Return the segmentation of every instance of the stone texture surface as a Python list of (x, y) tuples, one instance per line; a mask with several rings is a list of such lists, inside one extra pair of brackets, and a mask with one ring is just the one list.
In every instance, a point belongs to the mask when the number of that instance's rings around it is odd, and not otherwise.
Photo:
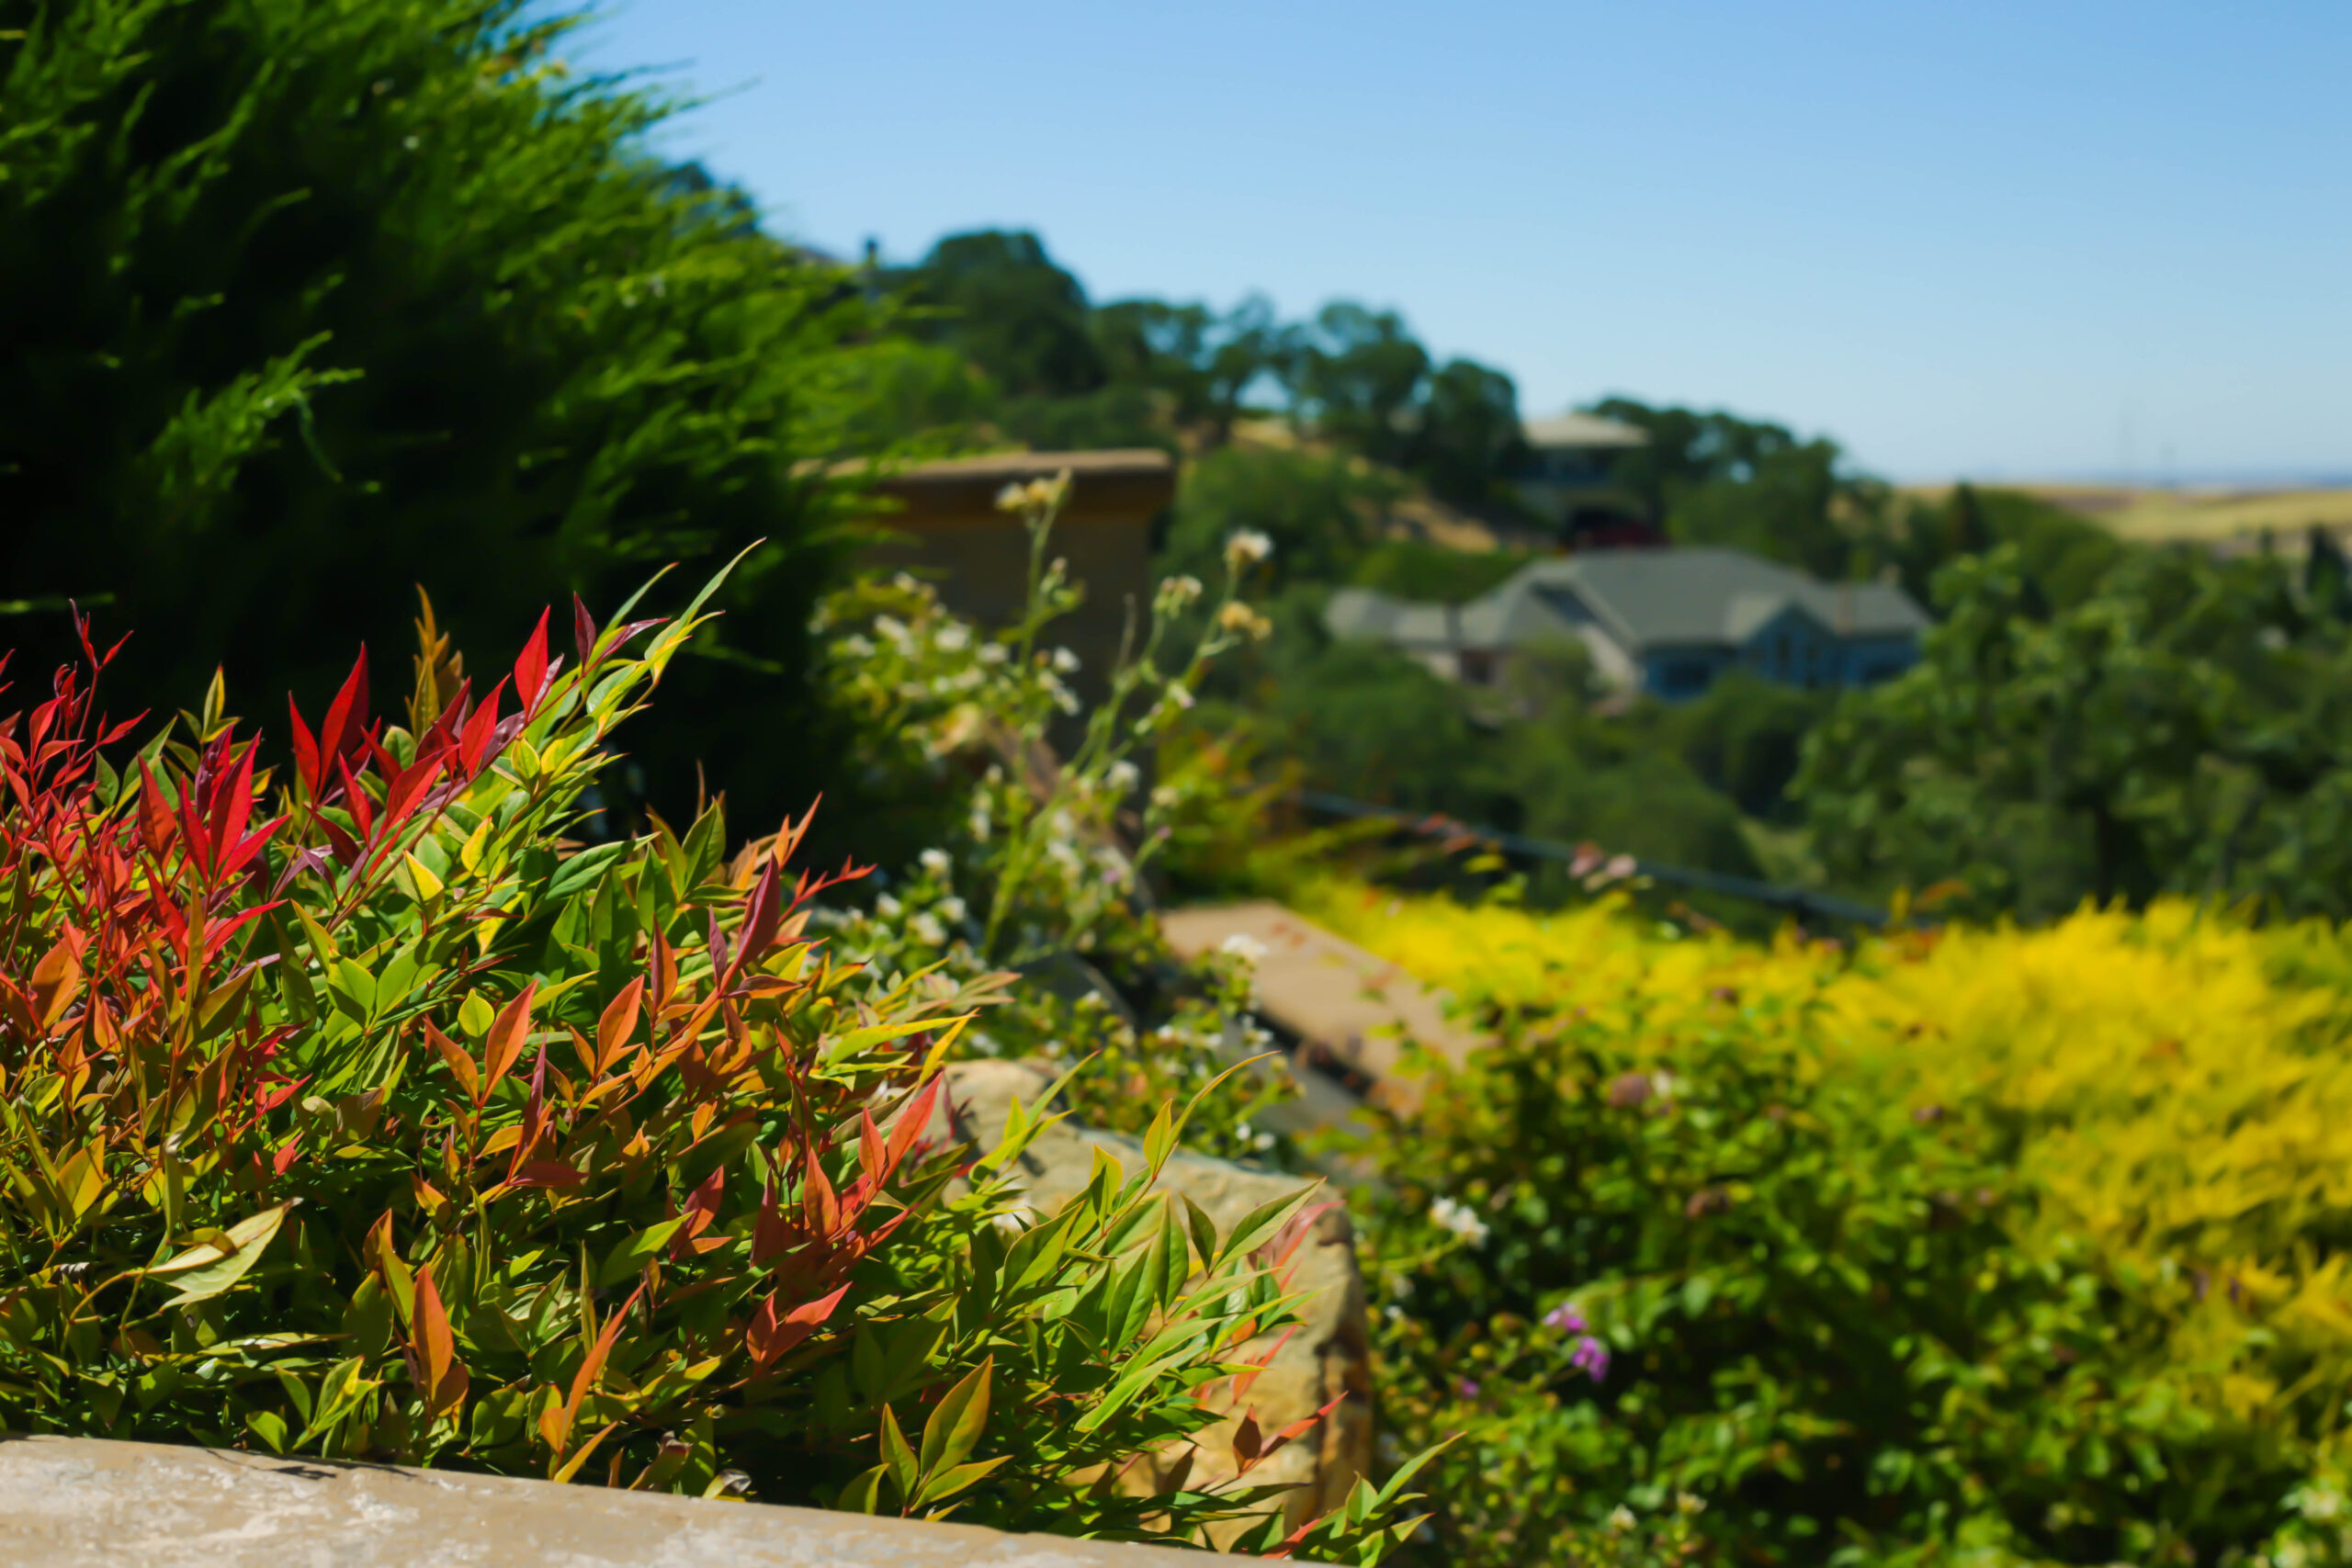
[[(1340, 1504), (1372, 1461), (1373, 1416), (1365, 1293), (1346, 1209), (1336, 1204), (1320, 1214), (1296, 1257), (1293, 1288), (1313, 1292), (1297, 1329), (1250, 1390), (1249, 1405), (1266, 1432), (1309, 1415), (1344, 1393), (1348, 1397), (1323, 1423), (1251, 1472), (1250, 1483), (1291, 1485), (1283, 1508), (1293, 1527)], [(976, 1061), (952, 1065), (934, 1131), (972, 1139), (984, 1153), (1001, 1137), (1012, 1099), (1035, 1110), (1051, 1079), (1045, 1068), (1027, 1062)], [(1132, 1139), (1075, 1125), (1066, 1119), (1040, 1135), (1024, 1156), (1021, 1175), (1035, 1206), (1048, 1213), (1082, 1190), (1091, 1174), (1094, 1149), (1102, 1147), (1132, 1173), (1144, 1164), (1140, 1144)], [(1188, 1195), (1225, 1230), (1266, 1200), (1297, 1191), (1307, 1180), (1180, 1152), (1163, 1168), (1161, 1185)], [(1238, 1411), (1204, 1436), (1192, 1473), (1194, 1485), (1232, 1474), (1231, 1432), (1244, 1412)], [(1244, 1348), (1244, 1357), (1261, 1354), (1274, 1343), (1270, 1336)], [(1171, 1452), (1157, 1473), (1180, 1457)]]
[(1457, 1065), (1487, 1042), (1485, 1036), (1447, 1018), (1443, 997), (1396, 965), (1272, 902), (1263, 900), (1179, 909), (1162, 915), (1162, 927), (1172, 948), (1188, 960), (1216, 950), (1230, 937), (1240, 935), (1266, 950), (1257, 964), (1257, 987), (1262, 1014), (1301, 1040), (1312, 1066), (1336, 1066), (1365, 1087), (1368, 1097), (1407, 1111), (1418, 1105), (1417, 1086), (1402, 1067), (1403, 1040), (1409, 1038)]
[(0, 1563), (25, 1568), (1144, 1568), (1244, 1561), (1148, 1547), (1083, 1541), (751, 1504), (699, 1501), (539, 1482), (89, 1439), (0, 1437)]

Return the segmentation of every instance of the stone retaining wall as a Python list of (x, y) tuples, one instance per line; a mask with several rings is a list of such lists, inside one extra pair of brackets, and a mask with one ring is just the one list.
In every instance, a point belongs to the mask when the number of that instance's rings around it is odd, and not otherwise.
[(1244, 1562), (1240, 1558), (752, 1504), (700, 1500), (471, 1474), (89, 1439), (0, 1436), (0, 1562), (17, 1568), (1147, 1568)]

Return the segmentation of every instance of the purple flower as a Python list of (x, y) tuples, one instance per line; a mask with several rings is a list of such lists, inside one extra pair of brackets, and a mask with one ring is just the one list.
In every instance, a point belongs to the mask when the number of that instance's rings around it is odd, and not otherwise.
[(1585, 1335), (1579, 1338), (1569, 1358), (1570, 1365), (1588, 1373), (1597, 1384), (1606, 1378), (1611, 1358), (1610, 1351), (1604, 1343), (1595, 1337)]
[(1473, 1380), (1462, 1379), (1457, 1382), (1456, 1391), (1459, 1397), (1466, 1400), (1478, 1398), (1480, 1391), (1480, 1384)]
[(1541, 1319), (1544, 1326), (1558, 1332), (1585, 1332), (1590, 1326), (1574, 1305), (1567, 1303), (1561, 1303)]

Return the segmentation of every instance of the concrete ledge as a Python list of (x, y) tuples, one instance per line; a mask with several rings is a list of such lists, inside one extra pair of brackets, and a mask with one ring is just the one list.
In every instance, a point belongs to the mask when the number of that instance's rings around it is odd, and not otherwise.
[(1490, 1042), (1486, 1035), (1448, 1017), (1444, 998), (1404, 970), (1272, 901), (1255, 901), (1176, 909), (1162, 916), (1162, 928), (1173, 951), (1189, 960), (1216, 950), (1230, 937), (1242, 937), (1263, 950), (1255, 972), (1261, 1012), (1301, 1041), (1309, 1066), (1340, 1070), (1363, 1086), (1368, 1097), (1398, 1111), (1414, 1111), (1419, 1102), (1419, 1085), (1405, 1068), (1403, 1042), (1409, 1038), (1458, 1066)]
[(705, 1501), (468, 1474), (89, 1439), (0, 1436), (0, 1563), (39, 1568), (1169, 1568), (1250, 1561), (1228, 1556), (1029, 1535), (761, 1505)]

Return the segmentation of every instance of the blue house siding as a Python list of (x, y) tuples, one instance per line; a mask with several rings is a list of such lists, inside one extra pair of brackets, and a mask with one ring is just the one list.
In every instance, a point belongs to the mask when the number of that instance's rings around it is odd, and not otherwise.
[(1917, 638), (1908, 636), (1851, 639), (1845, 653), (1850, 669), (1848, 683), (1857, 685), (1874, 684), (1905, 671), (1918, 662), (1919, 653)]

